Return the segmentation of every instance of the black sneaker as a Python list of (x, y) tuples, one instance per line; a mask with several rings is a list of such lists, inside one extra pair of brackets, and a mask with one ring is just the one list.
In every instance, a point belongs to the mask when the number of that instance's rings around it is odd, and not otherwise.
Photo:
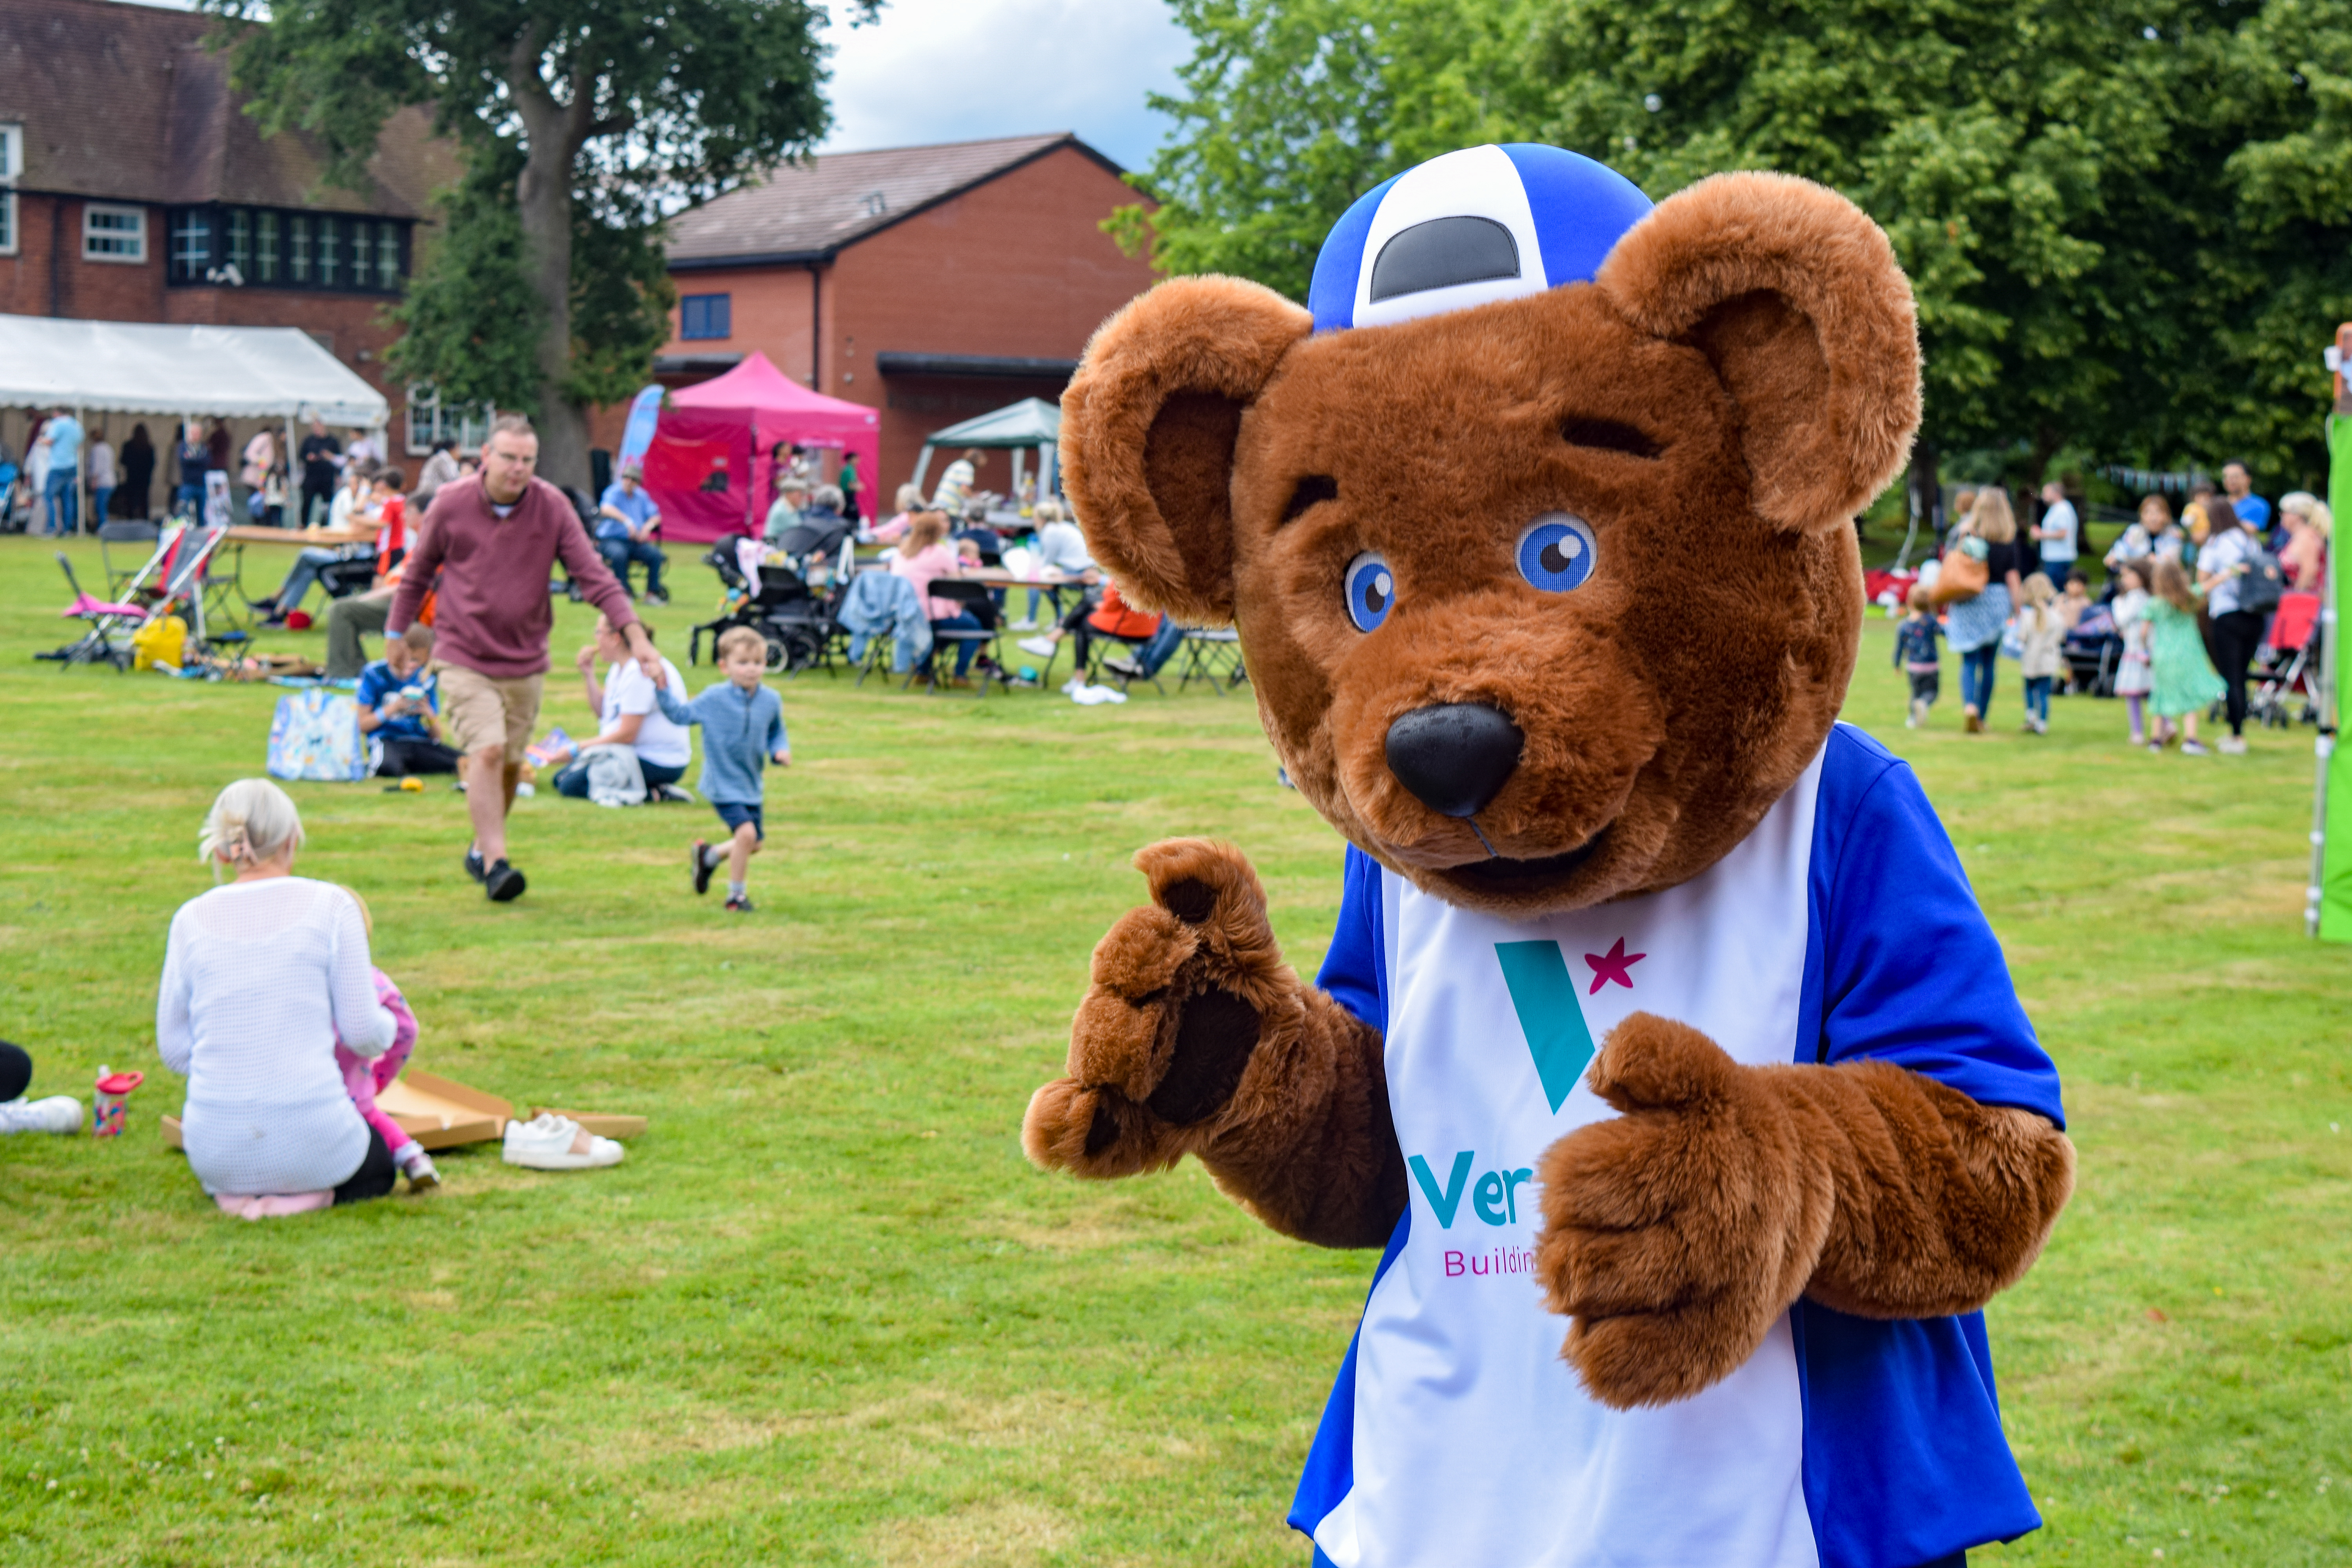
[(478, 848), (469, 847), (464, 858), (464, 867), (469, 878), (478, 883), (486, 881), (487, 868)]
[(726, 900), (725, 909), (730, 912), (749, 913), (754, 911), (754, 906), (748, 897), (730, 897)]
[(698, 840), (693, 843), (691, 851), (694, 891), (697, 895), (707, 894), (715, 868), (707, 853), (709, 847), (706, 841)]
[(484, 880), (488, 898), (492, 901), (504, 902), (513, 900), (526, 890), (527, 883), (524, 875), (502, 858), (488, 867)]
[(645, 602), (650, 605), (666, 606), (671, 602), (667, 592), (656, 589), (648, 589), (644, 596)]

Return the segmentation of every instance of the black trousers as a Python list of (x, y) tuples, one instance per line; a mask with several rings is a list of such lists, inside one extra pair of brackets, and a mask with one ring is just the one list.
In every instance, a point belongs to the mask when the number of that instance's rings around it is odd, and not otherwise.
[(2266, 619), (2263, 611), (2239, 610), (2212, 616), (2210, 644), (2217, 668), (2225, 684), (2226, 712), (2232, 735), (2241, 733), (2247, 713), (2246, 679), (2249, 666), (2259, 648)]
[(0, 1040), (0, 1101), (15, 1100), (27, 1090), (31, 1080), (33, 1067), (32, 1059), (23, 1048), (10, 1042)]
[(396, 1184), (397, 1169), (381, 1134), (371, 1125), (369, 1148), (359, 1168), (352, 1176), (333, 1189), (333, 1204), (339, 1205), (374, 1199), (389, 1194)]
[(455, 773), (462, 753), (444, 743), (427, 739), (394, 738), (384, 740), (383, 763), (377, 776), (394, 778), (410, 775)]

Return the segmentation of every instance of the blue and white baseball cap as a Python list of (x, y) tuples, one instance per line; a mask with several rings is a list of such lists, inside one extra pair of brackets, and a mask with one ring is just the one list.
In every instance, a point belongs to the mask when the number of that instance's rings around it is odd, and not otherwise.
[(1617, 240), (1654, 205), (1634, 184), (1607, 166), (1573, 153), (1538, 143), (1486, 144), (1446, 153), (1391, 178), (1356, 201), (1336, 224), (1318, 254), (1307, 299), (1316, 331), (1394, 323), (1591, 280)]

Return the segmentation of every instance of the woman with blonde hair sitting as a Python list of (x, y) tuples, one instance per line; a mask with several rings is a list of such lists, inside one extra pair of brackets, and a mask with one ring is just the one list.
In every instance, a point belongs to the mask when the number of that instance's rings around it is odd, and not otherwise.
[(364, 915), (354, 895), (340, 886), (290, 875), (303, 835), (297, 807), (281, 788), (266, 779), (244, 779), (224, 788), (205, 821), (199, 858), (236, 876), (181, 907), (172, 920), (157, 1006), (157, 1044), (165, 1066), (189, 1079), (182, 1132), (190, 1167), (223, 1211), (253, 1220), (384, 1195), (395, 1184), (393, 1153), (354, 1105), (334, 1055), (337, 1040), (363, 1059), (378, 1057), (395, 1040), (396, 1018), (378, 999)]

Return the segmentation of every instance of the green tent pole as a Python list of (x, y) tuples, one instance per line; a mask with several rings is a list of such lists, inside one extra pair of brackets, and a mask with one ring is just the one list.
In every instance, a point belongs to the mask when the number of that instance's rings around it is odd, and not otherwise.
[[(2318, 684), (2319, 733), (2316, 742), (2316, 780), (2313, 837), (2313, 876), (2307, 897), (2306, 925), (2312, 935), (2326, 941), (2352, 942), (2352, 752), (2337, 748), (2336, 676), (2343, 575), (2339, 563), (2341, 538), (2330, 538), (2321, 610), (2322, 660)], [(2336, 377), (2338, 412), (2329, 417), (2326, 432), (2330, 465), (2328, 481), (2330, 510), (2337, 517), (2352, 516), (2346, 509), (2352, 506), (2352, 410), (2346, 410), (2345, 375)], [(2352, 323), (2338, 330), (2338, 347), (2352, 346)]]

